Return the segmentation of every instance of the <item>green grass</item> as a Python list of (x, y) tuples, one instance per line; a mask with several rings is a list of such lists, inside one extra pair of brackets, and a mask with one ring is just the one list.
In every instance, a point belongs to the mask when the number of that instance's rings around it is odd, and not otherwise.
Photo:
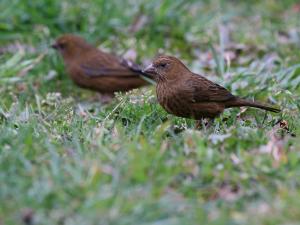
[[(251, 224), (299, 224), (300, 216), (300, 144), (299, 119), (300, 99), (300, 10), (295, 1), (224, 1), (183, 1), (91, 0), (85, 1), (51, 0), (35, 1), (1, 0), (0, 5), (0, 73), (0, 224), (97, 224), (130, 225)], [(156, 102), (154, 86), (119, 95), (111, 104), (103, 106), (94, 99), (94, 93), (77, 88), (67, 77), (60, 57), (48, 47), (58, 35), (69, 32), (79, 34), (96, 45), (121, 55), (129, 49), (136, 51), (139, 63), (145, 65), (158, 53), (162, 52), (178, 56), (194, 71), (205, 75), (230, 89), (234, 94), (278, 105), (283, 109), (282, 113), (274, 114), (252, 109), (244, 111), (237, 109), (227, 110), (209, 129), (195, 130), (193, 121), (169, 116)], [(288, 124), (288, 129), (279, 126), (278, 121), (284, 121)], [(138, 21), (143, 22), (141, 26), (135, 25)], [(265, 152), (272, 149), (272, 153)]]

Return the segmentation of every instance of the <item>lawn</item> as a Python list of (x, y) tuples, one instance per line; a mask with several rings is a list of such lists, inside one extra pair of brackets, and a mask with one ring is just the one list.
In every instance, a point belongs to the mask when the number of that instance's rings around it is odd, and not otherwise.
[[(103, 225), (177, 225), (300, 224), (300, 115), (300, 1), (283, 1), (269, 0), (233, 1), (213, 0), (209, 1), (159, 0), (109, 0), (44, 0), (38, 1), (2, 0), (0, 19), (0, 225), (30, 224)], [(124, 94), (117, 93), (113, 102), (104, 106), (98, 101), (95, 93), (76, 87), (68, 78), (61, 58), (49, 46), (60, 34), (73, 33), (80, 35), (96, 46), (131, 59), (145, 66), (159, 53), (175, 55), (184, 61), (190, 69), (224, 86), (237, 95), (279, 106), (283, 111), (277, 114), (255, 109), (237, 108), (228, 110), (209, 127), (197, 130), (193, 120), (178, 118), (168, 114), (157, 104), (154, 85)]]

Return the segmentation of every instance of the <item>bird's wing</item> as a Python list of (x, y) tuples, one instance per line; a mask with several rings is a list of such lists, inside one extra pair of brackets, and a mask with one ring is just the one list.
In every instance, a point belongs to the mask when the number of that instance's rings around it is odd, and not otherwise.
[(80, 65), (80, 68), (83, 70), (84, 74), (92, 78), (102, 77), (106, 76), (113, 77), (127, 78), (128, 77), (135, 77), (139, 76), (139, 72), (138, 68), (133, 66), (135, 64), (130, 65), (130, 63), (124, 60), (122, 61), (118, 58), (114, 56), (107, 53), (101, 52), (100, 51), (95, 54), (89, 55), (88, 59), (87, 57)]
[(185, 86), (189, 89), (188, 92), (189, 92), (191, 101), (195, 103), (204, 102), (222, 102), (230, 100), (235, 98), (235, 96), (231, 94), (228, 90), (221, 86), (199, 75), (195, 74), (193, 74), (192, 78), (187, 80), (185, 84), (187, 84)]

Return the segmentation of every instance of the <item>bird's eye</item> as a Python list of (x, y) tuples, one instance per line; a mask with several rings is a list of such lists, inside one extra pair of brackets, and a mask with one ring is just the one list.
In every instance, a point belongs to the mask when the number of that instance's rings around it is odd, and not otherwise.
[(65, 49), (66, 45), (65, 43), (60, 43), (59, 46), (60, 49)]
[(168, 63), (161, 63), (160, 62), (159, 67), (164, 68), (166, 68), (167, 64)]

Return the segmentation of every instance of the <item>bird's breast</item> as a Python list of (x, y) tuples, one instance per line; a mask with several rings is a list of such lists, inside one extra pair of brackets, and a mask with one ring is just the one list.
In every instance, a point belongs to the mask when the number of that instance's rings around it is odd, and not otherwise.
[(188, 103), (187, 99), (185, 99), (185, 97), (181, 92), (177, 90), (175, 86), (173, 87), (168, 86), (163, 84), (158, 84), (156, 89), (158, 102), (159, 102), (162, 107), (169, 113), (182, 117), (190, 117), (192, 113), (190, 106)]

